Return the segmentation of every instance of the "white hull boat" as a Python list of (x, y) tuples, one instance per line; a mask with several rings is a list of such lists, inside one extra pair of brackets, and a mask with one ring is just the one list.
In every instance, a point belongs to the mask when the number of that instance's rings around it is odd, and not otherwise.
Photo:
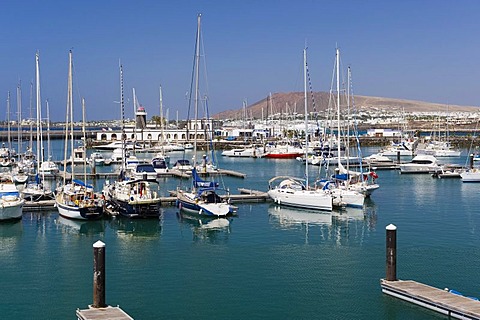
[(23, 207), (25, 200), (20, 197), (20, 193), (16, 188), (14, 184), (8, 183), (0, 184), (0, 220), (10, 220), (19, 219), (22, 217), (22, 213)]
[(399, 168), (401, 174), (410, 173), (432, 173), (442, 170), (438, 163), (436, 157), (429, 155), (418, 155), (413, 158), (411, 162), (407, 163), (400, 164)]
[(461, 173), (460, 176), (462, 178), (462, 182), (474, 182), (479, 183), (480, 181), (480, 169), (476, 168), (475, 169), (471, 169), (467, 171)]

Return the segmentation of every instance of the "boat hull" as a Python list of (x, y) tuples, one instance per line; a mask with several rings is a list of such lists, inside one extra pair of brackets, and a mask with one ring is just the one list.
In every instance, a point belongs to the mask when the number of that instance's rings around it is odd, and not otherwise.
[(16, 198), (18, 199), (14, 201), (8, 201), (0, 200), (1, 205), (0, 206), (0, 221), (13, 220), (17, 220), (22, 218), (23, 207), (25, 200)]
[(137, 201), (134, 202), (130, 201), (125, 201), (118, 199), (112, 198), (109, 202), (113, 203), (116, 209), (121, 216), (132, 219), (157, 218), (161, 215), (160, 200), (155, 200), (141, 201), (143, 202)]
[(206, 203), (202, 201), (195, 201), (193, 194), (189, 195), (184, 195), (183, 193), (179, 193), (177, 197), (177, 202), (176, 204), (179, 209), (188, 213), (197, 215), (215, 217), (223, 217), (228, 215), (232, 213), (232, 209), (228, 203)]
[(265, 158), (280, 159), (294, 159), (303, 155), (303, 153), (268, 153), (264, 155)]
[(275, 202), (279, 204), (294, 207), (315, 210), (328, 211), (332, 211), (333, 207), (332, 196), (322, 191), (313, 191), (301, 190), (295, 191), (288, 189), (287, 190), (275, 188), (270, 190), (267, 192), (270, 198)]
[(103, 214), (103, 208), (99, 206), (78, 207), (74, 206), (67, 205), (56, 201), (56, 205), (59, 213), (62, 217), (78, 220), (93, 220), (101, 218)]
[(462, 178), (462, 182), (469, 183), (480, 183), (480, 171), (468, 171), (460, 174), (461, 178)]

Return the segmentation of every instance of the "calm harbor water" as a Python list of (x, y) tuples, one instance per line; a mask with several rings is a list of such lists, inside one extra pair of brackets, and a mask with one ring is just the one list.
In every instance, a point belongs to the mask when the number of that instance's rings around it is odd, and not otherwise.
[[(383, 295), (378, 280), (385, 276), (385, 228), (390, 222), (398, 226), (398, 263), (397, 272), (399, 279), (412, 279), (440, 288), (449, 287), (471, 296), (480, 296), (480, 288), (476, 280), (479, 273), (480, 249), (480, 234), (479, 185), (463, 183), (456, 179), (435, 179), (427, 175), (401, 175), (394, 171), (380, 171), (378, 182), (381, 187), (372, 196), (365, 208), (329, 213), (317, 213), (281, 207), (268, 203), (238, 205), (238, 216), (230, 218), (229, 227), (212, 228), (209, 220), (200, 220), (180, 214), (175, 207), (165, 207), (161, 220), (134, 221), (117, 218), (90, 222), (78, 222), (61, 218), (55, 210), (39, 213), (26, 211), (20, 222), (0, 224), (0, 279), (2, 284), (0, 308), (1, 319), (74, 319), (76, 308), (86, 308), (92, 301), (93, 243), (100, 239), (106, 243), (107, 290), (106, 303), (118, 305), (136, 319), (182, 318), (215, 319), (288, 319), (442, 319), (440, 315)], [(303, 166), (295, 160), (235, 159), (219, 157), (220, 167), (247, 173), (246, 180), (223, 176), (223, 182), (235, 193), (237, 187), (267, 190), (269, 178), (278, 175), (303, 176)], [(175, 178), (160, 179), (162, 194), (175, 188), (182, 182)], [(466, 163), (464, 157), (447, 162)], [(61, 157), (60, 146), (55, 145), (55, 154)], [(172, 162), (183, 155), (171, 153)], [(310, 172), (313, 177), (318, 167), (313, 167)], [(104, 181), (96, 181), (98, 190)], [(365, 154), (376, 152), (371, 147)]]

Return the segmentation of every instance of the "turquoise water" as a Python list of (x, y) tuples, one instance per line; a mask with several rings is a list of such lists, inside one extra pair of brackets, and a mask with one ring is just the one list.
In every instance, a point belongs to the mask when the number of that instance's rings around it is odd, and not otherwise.
[[(86, 308), (92, 301), (93, 259), (93, 243), (100, 239), (106, 243), (106, 303), (119, 306), (136, 319), (182, 318), (215, 319), (312, 319), (437, 319), (442, 317), (437, 314), (381, 294), (379, 281), (385, 274), (385, 226), (393, 222), (398, 228), (398, 278), (420, 281), (440, 288), (449, 287), (471, 296), (480, 296), (480, 288), (477, 283), (480, 257), (480, 212), (478, 205), (480, 184), (464, 184), (459, 180), (435, 179), (427, 175), (400, 175), (394, 171), (380, 171), (378, 181), (381, 186), (364, 208), (332, 213), (313, 213), (280, 207), (267, 203), (239, 205), (237, 217), (232, 217), (227, 228), (209, 229), (208, 220), (201, 221), (180, 215), (174, 207), (165, 207), (161, 220), (134, 221), (117, 219), (89, 222), (77, 222), (61, 218), (56, 211), (38, 213), (25, 211), (22, 221), (0, 225), (0, 279), (2, 284), (0, 308), (1, 319), (74, 319), (76, 308)], [(267, 180), (276, 175), (303, 175), (303, 166), (294, 160), (241, 159), (220, 158), (220, 167), (248, 173), (246, 180), (224, 176), (224, 182), (234, 194), (237, 187), (267, 190)], [(174, 178), (161, 179), (162, 193), (175, 188), (181, 182)], [(455, 161), (464, 164), (464, 158)]]

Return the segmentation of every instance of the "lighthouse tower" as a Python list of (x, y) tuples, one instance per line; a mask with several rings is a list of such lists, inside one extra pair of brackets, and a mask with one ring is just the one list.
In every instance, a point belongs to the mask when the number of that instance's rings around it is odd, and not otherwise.
[(146, 120), (147, 114), (144, 107), (143, 106), (139, 106), (136, 111), (135, 115), (136, 119), (136, 129), (142, 129), (140, 130), (146, 129)]

